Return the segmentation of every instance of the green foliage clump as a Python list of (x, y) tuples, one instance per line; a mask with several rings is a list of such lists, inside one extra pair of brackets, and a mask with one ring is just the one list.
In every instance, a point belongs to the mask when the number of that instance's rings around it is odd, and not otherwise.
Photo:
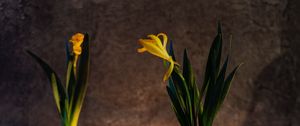
[[(226, 77), (226, 72), (229, 60), (229, 56), (228, 54), (221, 68), (222, 41), (222, 37), (221, 26), (219, 22), (218, 27), (218, 32), (211, 46), (208, 58), (205, 72), (204, 81), (201, 88), (199, 89), (197, 83), (196, 85), (195, 77), (190, 61), (188, 57), (187, 50), (184, 51), (183, 62), (183, 67), (181, 72), (179, 66), (175, 66), (168, 83), (166, 87), (167, 91), (172, 103), (172, 107), (181, 126), (212, 126), (213, 121), (225, 98), (229, 90), (232, 81), (236, 72), (240, 65), (236, 66), (233, 71), (231, 71)], [(169, 53), (175, 61), (174, 52), (172, 42), (169, 47)]]

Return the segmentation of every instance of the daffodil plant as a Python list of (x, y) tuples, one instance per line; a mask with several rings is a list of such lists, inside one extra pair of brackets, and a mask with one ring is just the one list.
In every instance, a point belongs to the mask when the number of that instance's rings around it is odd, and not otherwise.
[(152, 54), (161, 58), (166, 62), (169, 62), (169, 67), (167, 71), (164, 76), (163, 81), (168, 80), (168, 84), (166, 87), (169, 96), (172, 103), (172, 107), (181, 126), (212, 126), (215, 117), (220, 107), (223, 102), (228, 91), (235, 74), (240, 65), (236, 66), (233, 71), (231, 71), (226, 77), (226, 71), (229, 60), (229, 56), (228, 54), (222, 66), (220, 66), (222, 50), (222, 37), (221, 26), (219, 23), (218, 27), (218, 31), (217, 35), (214, 40), (210, 49), (203, 83), (201, 88), (199, 89), (197, 84), (193, 70), (188, 57), (187, 50), (184, 51), (182, 69), (180, 68), (181, 66), (176, 62), (172, 43), (167, 47), (167, 35), (161, 33), (157, 35), (148, 35), (149, 39), (140, 39), (139, 42), (143, 47), (138, 50), (139, 54), (146, 51)]
[(90, 62), (89, 53), (89, 39), (88, 34), (76, 33), (78, 34), (73, 35), (69, 42), (72, 44), (72, 50), (69, 49), (69, 43), (66, 43), (67, 61), (67, 68), (66, 81), (64, 86), (59, 78), (52, 68), (44, 61), (36, 55), (30, 51), (27, 51), (39, 64), (45, 72), (50, 82), (52, 88), (53, 94), (55, 101), (61, 120), (61, 126), (77, 126), (78, 121), (81, 110), (84, 100), (87, 88), (87, 82), (89, 71), (89, 60)]

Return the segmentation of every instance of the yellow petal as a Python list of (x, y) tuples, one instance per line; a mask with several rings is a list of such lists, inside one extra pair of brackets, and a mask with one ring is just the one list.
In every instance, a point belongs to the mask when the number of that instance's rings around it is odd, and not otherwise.
[(160, 48), (163, 49), (163, 46), (161, 41), (157, 36), (150, 34), (152, 35), (148, 35), (149, 38), (153, 39), (155, 44)]
[(147, 49), (143, 47), (144, 48), (139, 48), (137, 51), (140, 53), (142, 53), (146, 51), (147, 51)]
[(76, 55), (80, 55), (82, 51), (81, 47), (79, 46), (73, 46), (73, 53)]
[(152, 39), (139, 39), (139, 41), (147, 42), (155, 44), (155, 41)]
[[(140, 43), (143, 47), (139, 49), (138, 50), (139, 53), (145, 52), (146, 51), (153, 55), (157, 56), (171, 63), (168, 69), (163, 78), (164, 81), (168, 80), (174, 68), (174, 65), (179, 65), (178, 63), (174, 62), (174, 61), (170, 55), (169, 55), (167, 50), (166, 48), (168, 39), (166, 34), (162, 33), (157, 34), (159, 35), (149, 35), (147, 36), (151, 39), (140, 39), (139, 41)], [(162, 36), (162, 40), (159, 37)], [(162, 41), (163, 41), (163, 43), (161, 42)]]
[(73, 44), (73, 46), (80, 46), (82, 43), (84, 38), (84, 34), (80, 33), (76, 33), (76, 34), (72, 36), (70, 42), (74, 43)]
[(163, 80), (165, 83), (166, 79), (167, 81), (170, 76), (173, 70), (174, 66), (174, 62), (172, 62), (174, 61), (170, 62), (170, 65), (167, 71), (164, 76)]
[(160, 33), (157, 35), (158, 37), (161, 36), (163, 37), (163, 46), (166, 50), (167, 40), (168, 39), (166, 34), (162, 33)]
[(148, 42), (140, 40), (141, 41), (139, 41), (142, 46), (150, 53), (161, 58), (166, 59), (164, 60), (169, 60), (169, 55), (166, 53), (160, 48), (155, 44)]

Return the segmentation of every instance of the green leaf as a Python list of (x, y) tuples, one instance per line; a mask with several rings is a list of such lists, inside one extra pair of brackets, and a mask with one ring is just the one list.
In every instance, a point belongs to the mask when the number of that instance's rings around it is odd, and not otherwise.
[(73, 94), (71, 93), (73, 88), (69, 88), (76, 85), (75, 84), (72, 84), (76, 82), (74, 73), (73, 62), (71, 59), (68, 63), (67, 67), (66, 80), (66, 89), (68, 90), (65, 90), (69, 93), (67, 93), (69, 97), (70, 96)]
[(53, 70), (46, 62), (41, 59), (36, 55), (30, 51), (27, 50), (27, 53), (35, 59), (43, 69), (47, 76), (49, 80), (53, 91), (53, 95), (59, 112), (63, 118), (65, 115), (65, 103), (66, 95), (65, 90), (60, 80), (57, 75)]
[(184, 104), (186, 108), (185, 109), (185, 114), (188, 120), (189, 125), (193, 125), (191, 124), (195, 121), (193, 121), (192, 108), (191, 98), (188, 86), (186, 83), (186, 82), (178, 67), (179, 66), (175, 66), (171, 75), (171, 77), (173, 81), (177, 91), (182, 98), (183, 98)]
[[(216, 97), (215, 99), (217, 100), (217, 104), (213, 107), (216, 107), (214, 108), (215, 110), (213, 111), (216, 111), (212, 113), (215, 114), (217, 113), (215, 112), (217, 112), (219, 108), (218, 106), (220, 106), (222, 104), (219, 99), (220, 99), (221, 96), (222, 98), (222, 93), (221, 93), (225, 85), (224, 82), (227, 68), (229, 60), (229, 54), (226, 58), (226, 59), (221, 70), (217, 79), (216, 87), (215, 94), (216, 92)], [(215, 115), (213, 115), (214, 118)]]
[(225, 81), (225, 82), (220, 83), (222, 84), (221, 89), (218, 89), (221, 87), (217, 87), (215, 88), (220, 90), (216, 90), (215, 93), (215, 94), (220, 97), (215, 97), (216, 102), (213, 103), (211, 108), (209, 110), (207, 116), (208, 114), (207, 121), (208, 119), (207, 124), (208, 126), (212, 125), (214, 118), (221, 106), (224, 101), (225, 98), (229, 90), (229, 88), (231, 84), (231, 82), (236, 72), (240, 65), (238, 66), (230, 73)]
[(220, 101), (219, 108), (220, 106), (224, 101), (224, 100), (228, 93), (229, 89), (231, 85), (231, 83), (235, 75), (235, 74), (239, 68), (242, 64), (241, 64), (237, 66), (236, 66), (234, 70), (228, 75), (224, 83), (224, 85), (222, 89), (221, 90), (221, 96), (219, 100)]
[(204, 121), (205, 125), (210, 126), (209, 124), (212, 120), (213, 117), (212, 117), (214, 110), (215, 106), (217, 103), (217, 87), (218, 89), (217, 85), (209, 84), (207, 90), (204, 102), (203, 113), (203, 123)]
[(70, 59), (71, 61), (71, 56), (72, 58), (69, 47), (69, 43), (67, 42), (65, 42), (65, 47), (67, 59), (67, 62), (68, 64)]
[(193, 87), (194, 76), (193, 73), (191, 65), (189, 60), (188, 58), (187, 51), (185, 48), (184, 52), (183, 63), (183, 77), (184, 77), (186, 82), (188, 85), (189, 89), (192, 89)]
[(219, 110), (219, 106), (221, 105), (220, 100), (219, 100), (221, 96), (221, 91), (224, 85), (224, 80), (228, 63), (229, 56), (228, 55), (219, 74), (215, 85), (209, 85), (207, 95), (205, 102), (207, 102), (209, 103), (204, 105), (206, 105), (205, 107), (206, 111), (205, 112), (205, 116), (207, 116), (207, 122), (209, 125), (212, 124), (213, 121), (218, 110)]
[(184, 52), (183, 63), (183, 76), (185, 79), (186, 83), (188, 86), (191, 99), (191, 111), (193, 119), (193, 123), (196, 124), (197, 124), (197, 117), (200, 109), (199, 106), (200, 103), (199, 98), (199, 91), (195, 81), (195, 78), (190, 61), (188, 57), (187, 51), (185, 48)]
[(173, 47), (173, 42), (171, 40), (170, 43), (168, 47), (168, 52), (171, 57), (172, 55), (172, 59), (175, 61), (176, 61), (175, 54)]
[(187, 123), (185, 119), (184, 107), (181, 100), (180, 99), (176, 90), (172, 79), (169, 79), (169, 83), (168, 86), (166, 86), (167, 91), (172, 102), (173, 109), (175, 113), (177, 118), (181, 125), (187, 125)]
[(214, 84), (215, 82), (216, 77), (218, 73), (220, 64), (222, 49), (222, 37), (221, 26), (219, 22), (218, 27), (218, 33), (214, 40), (210, 49), (210, 50), (206, 66), (205, 77), (204, 75), (204, 80), (200, 93), (200, 97), (202, 98), (205, 92), (206, 91), (209, 84)]
[[(218, 81), (218, 79), (220, 80), (221, 78), (218, 78), (220, 64), (222, 51), (222, 37), (221, 26), (219, 22), (218, 24), (218, 33), (214, 40), (210, 49), (210, 50), (206, 67), (204, 82), (201, 89), (201, 93), (200, 98), (204, 97), (204, 93), (205, 94), (205, 98), (204, 103), (203, 112), (201, 115), (203, 124), (207, 126), (208, 126), (212, 125), (213, 119), (216, 112), (216, 106), (218, 103), (219, 91), (221, 87), (223, 82)], [(225, 71), (223, 70), (225, 72), (226, 72), (226, 68)]]
[(67, 111), (68, 113), (67, 114), (69, 119), (71, 118), (72, 110), (71, 111), (72, 107), (72, 96), (73, 96), (75, 91), (76, 81), (74, 70), (75, 68), (73, 66), (73, 62), (71, 59), (68, 64), (66, 79), (66, 88), (68, 99), (67, 104), (68, 102), (68, 108), (67, 106), (68, 111)]

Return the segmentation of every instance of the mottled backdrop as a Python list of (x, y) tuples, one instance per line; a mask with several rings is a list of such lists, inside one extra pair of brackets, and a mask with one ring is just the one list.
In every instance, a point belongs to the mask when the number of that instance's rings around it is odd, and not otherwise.
[(23, 51), (29, 49), (41, 56), (58, 72), (60, 76), (64, 76), (66, 68), (64, 46), (72, 34), (76, 32), (88, 32), (91, 36), (91, 71), (88, 90), (86, 99), (79, 122), (79, 126), (178, 126), (175, 116), (171, 109), (169, 101), (162, 78), (165, 70), (160, 59), (148, 54), (139, 54), (135, 51), (139, 47), (137, 40), (151, 33), (166, 32), (174, 42), (177, 57), (181, 57), (184, 48), (188, 49), (191, 60), (197, 76), (197, 82), (201, 84), (208, 51), (216, 32), (216, 20), (222, 20), (225, 44), (225, 53), (228, 53), (229, 35), (233, 34), (231, 67), (243, 61), (244, 64), (239, 71), (230, 92), (215, 121), (214, 126), (300, 126), (300, 120), (300, 62), (300, 34), (300, 26), (296, 23), (300, 23), (300, 0), (160, 0), (31, 0), (0, 0), (0, 126), (59, 126), (59, 120), (49, 84), (45, 75), (36, 62)]

